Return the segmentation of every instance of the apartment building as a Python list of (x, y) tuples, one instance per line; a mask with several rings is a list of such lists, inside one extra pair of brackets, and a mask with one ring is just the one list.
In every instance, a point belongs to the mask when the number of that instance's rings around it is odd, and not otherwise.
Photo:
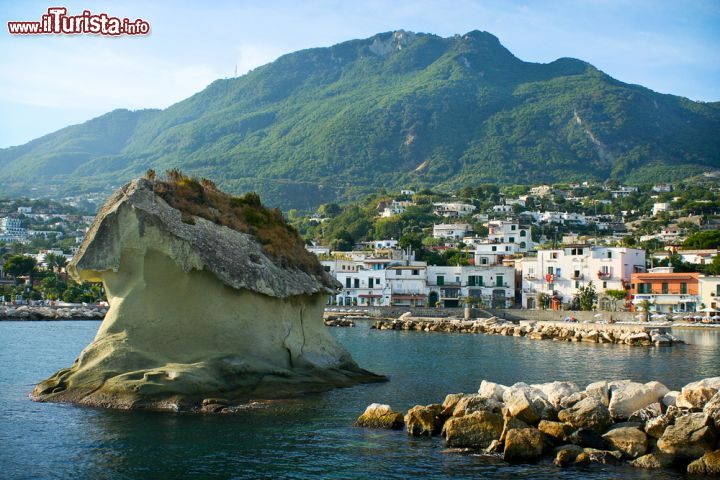
[(551, 305), (555, 308), (570, 304), (580, 288), (592, 282), (599, 294), (607, 290), (627, 290), (631, 282), (631, 274), (645, 271), (645, 251), (640, 249), (598, 246), (583, 244), (570, 244), (558, 249), (548, 249), (538, 250), (536, 257), (527, 257), (522, 260), (522, 307), (527, 308), (538, 308), (538, 294), (545, 294), (552, 300)]
[(659, 267), (651, 269), (645, 273), (633, 273), (631, 279), (631, 291), (633, 308), (642, 310), (643, 305), (648, 301), (650, 310), (659, 313), (671, 313), (694, 312), (699, 308), (700, 301), (699, 288), (699, 274), (692, 272), (685, 273), (674, 272), (672, 267)]

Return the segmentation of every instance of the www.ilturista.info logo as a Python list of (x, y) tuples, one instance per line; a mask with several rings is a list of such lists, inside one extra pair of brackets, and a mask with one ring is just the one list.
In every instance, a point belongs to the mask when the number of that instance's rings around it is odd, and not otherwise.
[(67, 7), (52, 7), (47, 9), (47, 14), (43, 14), (40, 21), (8, 21), (8, 33), (15, 35), (62, 34), (90, 34), (116, 36), (123, 35), (147, 35), (150, 31), (150, 24), (142, 19), (131, 20), (127, 18), (112, 17), (105, 13), (95, 14), (85, 9), (81, 15), (67, 16)]

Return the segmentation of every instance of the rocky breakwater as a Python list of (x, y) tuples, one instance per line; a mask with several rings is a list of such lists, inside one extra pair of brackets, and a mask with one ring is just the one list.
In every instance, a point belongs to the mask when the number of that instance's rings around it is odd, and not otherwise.
[(103, 319), (107, 312), (107, 308), (93, 305), (78, 307), (60, 307), (36, 306), (23, 306), (14, 307), (0, 306), (0, 320), (96, 320)]
[(572, 382), (558, 382), (530, 385), (523, 383), (506, 386), (483, 380), (478, 392), (448, 394), (442, 403), (414, 406), (404, 416), (386, 405), (372, 404), (356, 422), (357, 426), (402, 429), (404, 425), (409, 436), (443, 436), (446, 446), (468, 452), (502, 456), (507, 462), (531, 462), (547, 460), (560, 467), (573, 467), (594, 462), (616, 465), (627, 463), (635, 467), (647, 469), (672, 468), (703, 475), (720, 475), (720, 376), (688, 384), (679, 391), (671, 391), (659, 382), (638, 383), (628, 380), (594, 382), (581, 389)]
[(100, 211), (68, 270), (76, 280), (103, 282), (111, 306), (93, 342), (85, 348), (73, 364), (38, 384), (30, 395), (33, 400), (72, 403), (104, 407), (178, 410), (231, 411), (235, 405), (249, 401), (289, 396), (385, 379), (359, 367), (323, 325), (323, 307), (328, 294), (337, 290), (337, 282), (324, 272), (316, 258), (307, 253), (297, 232), (286, 224), (280, 212), (263, 207), (255, 194), (235, 198), (218, 191), (210, 181), (190, 179), (177, 172), (170, 172), (168, 181), (137, 179), (115, 192)]
[(536, 340), (553, 340), (560, 341), (617, 344), (637, 346), (672, 346), (684, 342), (671, 334), (642, 326), (551, 322), (543, 322), (519, 324), (494, 317), (472, 320), (448, 319), (402, 316), (393, 320), (378, 320), (370, 328), (380, 330), (397, 330), (454, 333), (468, 333), (524, 337)]

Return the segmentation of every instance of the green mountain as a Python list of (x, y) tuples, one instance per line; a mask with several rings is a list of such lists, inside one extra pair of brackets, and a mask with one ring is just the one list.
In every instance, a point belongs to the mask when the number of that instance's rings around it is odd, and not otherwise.
[(370, 190), (408, 186), (458, 187), (485, 182), (520, 183), (613, 178), (628, 182), (675, 180), (720, 167), (720, 103), (699, 103), (617, 81), (583, 61), (565, 58), (546, 64), (524, 62), (505, 49), (492, 34), (476, 31), (448, 38), (400, 31), (288, 54), (239, 78), (217, 80), (200, 92), (164, 110), (114, 111), (80, 125), (71, 126), (18, 147), (0, 150), (0, 188), (10, 193), (23, 193), (33, 186), (54, 195), (114, 187), (152, 167), (158, 171), (176, 167), (192, 174), (213, 179), (223, 188), (236, 193), (256, 189), (267, 203), (287, 207), (310, 207), (332, 199), (352, 198)]

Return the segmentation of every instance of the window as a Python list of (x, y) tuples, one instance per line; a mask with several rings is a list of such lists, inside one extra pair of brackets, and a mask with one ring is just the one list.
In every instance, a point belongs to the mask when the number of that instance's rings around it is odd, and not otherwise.
[(687, 283), (685, 282), (681, 282), (680, 285), (680, 293), (683, 294), (687, 294)]
[(398, 269), (396, 271), (396, 276), (397, 276), (401, 275), (401, 271), (402, 270)]
[(369, 288), (373, 288), (374, 286), (374, 279), (372, 278), (368, 278), (368, 286)]
[(558, 256), (557, 252), (552, 252), (551, 255), (551, 259), (557, 259), (558, 257)]
[(437, 276), (436, 284), (440, 286), (443, 286), (444, 284), (444, 276), (440, 275)]
[(481, 265), (487, 265), (488, 263), (488, 258), (486, 257), (481, 257)]
[(526, 231), (525, 230), (521, 230), (520, 232), (520, 236), (523, 237), (527, 236), (526, 235)]
[(612, 259), (612, 251), (608, 251), (607, 253), (607, 257), (608, 259)]
[(500, 287), (504, 286), (504, 278), (502, 275), (498, 275), (496, 278), (496, 286)]
[(476, 277), (474, 276), (469, 276), (468, 279), (468, 286), (475, 286), (476, 284)]
[(514, 243), (515, 241), (515, 237), (509, 237), (509, 243)]
[(576, 289), (580, 288), (580, 283), (579, 281), (575, 281), (575, 287)]
[(495, 252), (496, 250), (497, 252), (497, 248), (496, 246), (492, 246), (491, 249), (491, 251)]
[(661, 290), (663, 294), (668, 294), (669, 292), (669, 285), (667, 282), (663, 282), (661, 286)]
[(547, 267), (547, 274), (549, 275), (553, 275), (554, 271), (553, 267), (551, 266), (549, 267)]
[(603, 281), (602, 286), (603, 289), (607, 289), (607, 282), (605, 281)]
[(505, 251), (508, 252), (511, 250), (510, 247), (511, 246), (505, 246)]
[(354, 288), (359, 288), (360, 286), (360, 280), (357, 278), (355, 278), (354, 281)]
[(412, 270), (412, 275), (416, 275), (415, 276), (419, 275), (419, 270), (415, 269)]
[(516, 225), (511, 225), (511, 230), (514, 231), (516, 230)]
[(647, 283), (639, 283), (637, 287), (638, 289), (638, 293), (641, 294), (648, 294), (652, 293), (651, 284)]
[(324, 266), (324, 270), (327, 272), (330, 272), (331, 270), (330, 266)]
[(348, 277), (346, 279), (346, 288), (350, 288), (351, 286), (351, 279), (352, 278)]

